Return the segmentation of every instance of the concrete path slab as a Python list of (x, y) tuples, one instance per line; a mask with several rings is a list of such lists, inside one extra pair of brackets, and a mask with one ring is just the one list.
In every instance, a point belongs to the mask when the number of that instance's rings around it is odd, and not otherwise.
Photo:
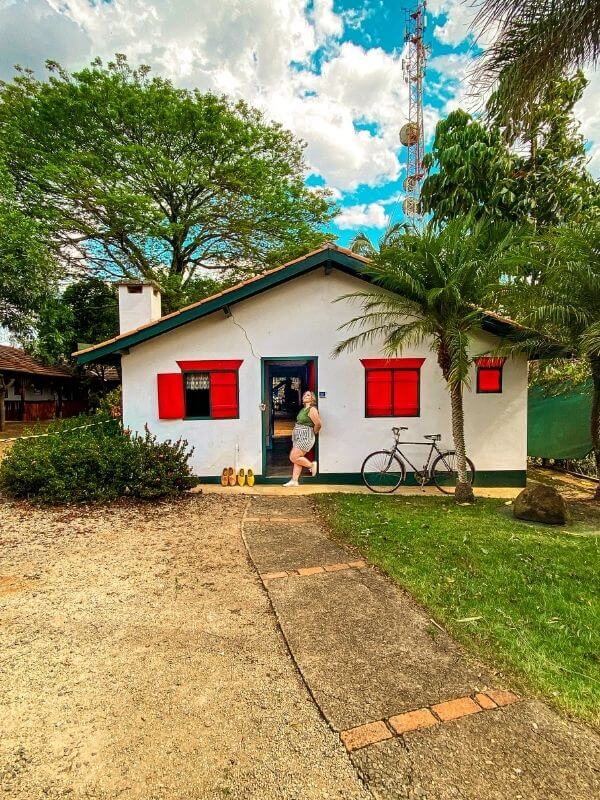
[(600, 797), (600, 739), (588, 729), (562, 719), (541, 703), (529, 701), (432, 727), (367, 747), (352, 754), (351, 758), (375, 797), (390, 800), (421, 798), (431, 800), (580, 800), (589, 800)]
[(324, 536), (319, 526), (314, 523), (291, 524), (273, 521), (257, 523), (245, 522), (245, 537), (255, 565), (260, 573), (271, 572), (282, 570), (294, 570), (305, 567), (339, 563), (348, 559), (348, 552)]
[[(294, 660), (322, 714), (344, 742), (372, 797), (384, 800), (590, 800), (600, 796), (600, 738), (592, 729), (562, 718), (540, 702), (518, 700), (507, 692), (493, 692), (493, 682), (444, 631), (434, 625), (422, 608), (384, 576), (369, 566), (330, 572), (294, 574), (288, 570), (318, 566), (331, 559), (350, 564), (357, 556), (327, 538), (306, 498), (283, 498), (259, 496), (251, 499), (243, 525), (245, 545), (258, 571), (278, 573), (279, 577), (263, 582)], [(489, 696), (476, 693), (489, 688)]]
[(485, 678), (468, 667), (461, 650), (448, 636), (433, 626), (424, 612), (385, 578), (369, 568), (272, 581), (269, 585), (269, 594), (279, 621), (300, 669), (328, 721), (338, 731), (477, 691), (485, 685)]

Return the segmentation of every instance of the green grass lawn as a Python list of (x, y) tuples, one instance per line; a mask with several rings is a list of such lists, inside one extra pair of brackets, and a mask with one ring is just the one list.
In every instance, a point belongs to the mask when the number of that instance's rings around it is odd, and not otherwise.
[(512, 677), (513, 687), (542, 697), (565, 711), (593, 723), (600, 725), (600, 536), (594, 536), (600, 525), (587, 519), (559, 529), (516, 521), (503, 500), (480, 500), (473, 506), (456, 506), (452, 499), (428, 497), (381, 497), (365, 495), (323, 495), (317, 501), (335, 535), (357, 547), (373, 563), (379, 566), (419, 601), (469, 650)]

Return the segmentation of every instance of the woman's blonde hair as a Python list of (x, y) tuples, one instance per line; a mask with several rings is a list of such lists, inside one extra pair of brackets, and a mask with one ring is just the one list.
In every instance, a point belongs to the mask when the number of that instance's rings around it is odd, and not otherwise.
[(307, 394), (311, 395), (311, 406), (317, 406), (317, 399), (316, 395), (313, 391), (309, 390), (306, 390), (303, 396)]

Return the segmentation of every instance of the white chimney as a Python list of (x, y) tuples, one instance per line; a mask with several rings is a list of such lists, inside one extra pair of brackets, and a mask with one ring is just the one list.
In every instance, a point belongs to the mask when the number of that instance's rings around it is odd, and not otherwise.
[(137, 282), (123, 282), (118, 284), (119, 313), (120, 333), (127, 332), (161, 318), (161, 293), (153, 284)]

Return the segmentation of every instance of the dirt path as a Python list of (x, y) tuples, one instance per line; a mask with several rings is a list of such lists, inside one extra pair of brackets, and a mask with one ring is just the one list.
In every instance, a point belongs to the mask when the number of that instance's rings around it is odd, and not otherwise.
[(122, 507), (81, 511), (40, 511), (21, 504), (0, 503), (0, 795), (15, 800), (39, 800), (43, 798), (141, 798), (145, 800), (213, 798), (369, 798), (337, 737), (323, 721), (292, 664), (258, 578), (248, 564), (238, 526), (247, 498), (198, 496), (176, 505)]

